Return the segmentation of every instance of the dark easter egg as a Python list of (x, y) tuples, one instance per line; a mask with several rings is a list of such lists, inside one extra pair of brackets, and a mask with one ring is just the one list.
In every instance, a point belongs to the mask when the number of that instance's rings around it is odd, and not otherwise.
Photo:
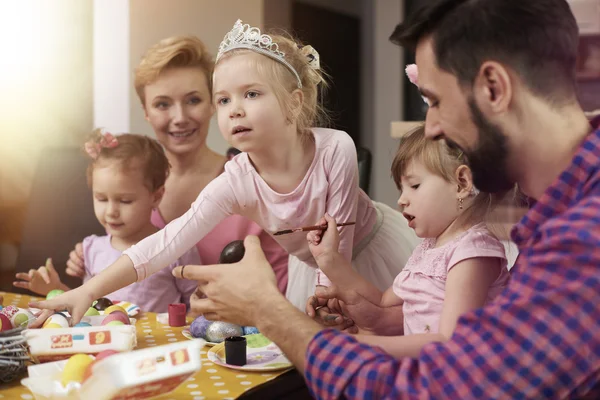
[(96, 310), (101, 311), (102, 311), (109, 307), (113, 305), (112, 301), (107, 298), (99, 298), (93, 306)]
[(231, 242), (224, 247), (221, 253), (219, 258), (219, 262), (226, 264), (239, 262), (244, 256), (245, 252), (245, 248), (242, 240), (237, 240)]

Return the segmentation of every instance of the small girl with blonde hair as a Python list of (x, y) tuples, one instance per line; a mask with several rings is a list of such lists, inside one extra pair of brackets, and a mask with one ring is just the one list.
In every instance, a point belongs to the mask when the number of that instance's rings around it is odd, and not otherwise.
[[(158, 142), (144, 135), (126, 134), (116, 136), (96, 130), (90, 140), (85, 143), (85, 150), (90, 157), (90, 161), (87, 171), (88, 184), (92, 190), (94, 210), (97, 219), (106, 230), (107, 236), (90, 235), (83, 240), (83, 254), (85, 262), (84, 284), (107, 268), (121, 256), (123, 251), (158, 230), (151, 222), (151, 212), (158, 206), (164, 193), (164, 184), (169, 172), (169, 163), (162, 148)], [(197, 285), (195, 281), (175, 279), (170, 272), (177, 266), (200, 261), (194, 248), (167, 268), (158, 271), (143, 281), (135, 283), (123, 288), (103, 294), (112, 300), (128, 301), (137, 305), (144, 311), (166, 312), (169, 304), (182, 302), (189, 306), (189, 300)], [(17, 274), (18, 281), (13, 285), (44, 295), (54, 289), (71, 290), (63, 284), (49, 258), (44, 266), (26, 273)]]
[(76, 321), (86, 306), (81, 299), (92, 299), (121, 285), (140, 280), (167, 264), (209, 232), (212, 227), (229, 215), (240, 214), (253, 220), (269, 233), (290, 254), (287, 298), (300, 309), (304, 309), (307, 298), (313, 294), (316, 286), (329, 284), (327, 277), (319, 272), (302, 232), (275, 236), (278, 231), (316, 224), (326, 212), (340, 222), (356, 222), (341, 230), (340, 253), (370, 282), (381, 289), (389, 286), (408, 258), (418, 240), (401, 214), (384, 205), (373, 202), (358, 186), (358, 169), (356, 148), (348, 134), (341, 131), (312, 127), (320, 121), (319, 87), (323, 82), (318, 53), (310, 46), (304, 46), (286, 37), (264, 35), (256, 28), (237, 22), (220, 45), (213, 77), (213, 99), (217, 112), (220, 131), (229, 144), (243, 152), (226, 164), (224, 173), (207, 185), (186, 213), (166, 226), (163, 230), (132, 247), (106, 272), (82, 287), (78, 296), (67, 293), (55, 299), (37, 304), (40, 308), (54, 309), (68, 306)]
[[(401, 193), (398, 203), (410, 226), (423, 241), (417, 246), (404, 268), (395, 279), (393, 285), (383, 293), (357, 274), (336, 250), (339, 242), (335, 221), (327, 215), (324, 221), (329, 226), (324, 233), (317, 231), (307, 234), (311, 250), (319, 266), (341, 290), (352, 290), (379, 307), (379, 312), (398, 306), (402, 308), (403, 329), (397, 330), (405, 335), (401, 337), (378, 337), (358, 335), (359, 340), (380, 346), (394, 356), (417, 356), (426, 343), (450, 339), (460, 315), (483, 306), (499, 294), (507, 284), (509, 277), (504, 246), (489, 230), (485, 221), (489, 213), (503, 196), (480, 193), (474, 188), (471, 172), (461, 151), (450, 147), (443, 141), (433, 141), (425, 137), (424, 128), (420, 127), (403, 138), (392, 166), (392, 175)], [(364, 320), (366, 316), (349, 314), (356, 321)], [(380, 327), (379, 332), (390, 331), (389, 327)], [(379, 330), (369, 326), (371, 333), (377, 334)], [(307, 313), (314, 316), (315, 312), (307, 307)]]

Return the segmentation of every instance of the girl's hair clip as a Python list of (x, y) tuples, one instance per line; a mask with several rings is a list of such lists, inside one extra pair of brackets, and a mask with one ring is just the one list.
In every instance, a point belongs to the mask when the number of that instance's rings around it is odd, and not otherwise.
[(100, 140), (96, 141), (92, 139), (84, 144), (84, 148), (87, 154), (93, 159), (97, 159), (101, 152), (102, 148), (113, 148), (117, 146), (119, 141), (115, 138), (111, 133), (107, 132), (102, 134)]
[[(405, 71), (406, 74), (411, 83), (418, 87), (418, 69), (416, 64), (410, 64), (406, 66)], [(425, 96), (421, 96), (423, 100), (428, 106), (430, 105), (428, 100)]]
[(306, 57), (308, 61), (308, 65), (313, 69), (318, 70), (320, 70), (320, 58), (319, 54), (313, 47), (309, 45), (305, 45), (305, 46), (300, 47), (300, 52)]

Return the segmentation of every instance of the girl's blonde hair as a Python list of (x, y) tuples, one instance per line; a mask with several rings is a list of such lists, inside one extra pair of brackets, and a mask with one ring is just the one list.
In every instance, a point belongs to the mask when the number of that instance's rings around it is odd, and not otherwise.
[[(401, 190), (401, 178), (406, 174), (406, 170), (412, 161), (418, 161), (432, 173), (441, 177), (448, 182), (456, 182), (455, 172), (462, 165), (468, 165), (466, 158), (460, 149), (448, 146), (444, 140), (433, 140), (426, 138), (424, 126), (420, 126), (410, 133), (403, 137), (391, 167), (392, 176), (399, 190)], [(491, 194), (485, 193), (478, 193), (470, 207), (463, 212), (460, 218), (460, 223), (466, 223), (470, 221), (485, 221), (490, 225), (489, 217), (491, 212), (505, 197), (508, 192)]]
[(214, 67), (214, 60), (211, 54), (207, 50), (205, 45), (201, 40), (194, 36), (174, 36), (162, 40), (147, 50), (140, 63), (135, 70), (135, 77), (134, 86), (141, 103), (145, 106), (145, 99), (144, 88), (149, 84), (153, 83), (164, 71), (174, 68), (197, 68), (205, 74), (210, 92), (212, 95), (212, 74)]
[[(90, 138), (86, 143), (86, 151), (91, 157), (87, 170), (87, 175), (88, 185), (92, 188), (93, 180), (93, 171), (96, 166), (102, 165), (108, 163), (117, 163), (124, 171), (133, 168), (138, 168), (142, 170), (144, 177), (144, 185), (153, 193), (164, 186), (166, 180), (169, 174), (170, 165), (164, 151), (163, 147), (155, 140), (147, 136), (138, 134), (122, 134), (115, 137), (116, 143), (110, 147), (105, 145), (105, 138), (100, 129), (95, 129)], [(91, 143), (96, 150), (93, 155), (89, 152), (88, 147)]]
[[(329, 125), (329, 116), (321, 101), (325, 91), (328, 87), (327, 75), (322, 69), (311, 66), (309, 56), (302, 51), (304, 44), (286, 34), (269, 34), (273, 42), (277, 43), (279, 51), (285, 53), (285, 59), (297, 72), (302, 84), (303, 102), (299, 113), (295, 118), (298, 132), (308, 138), (311, 127), (323, 127)], [(257, 64), (258, 72), (267, 76), (270, 82), (275, 82), (274, 91), (282, 107), (290, 119), (295, 106), (291, 99), (291, 93), (298, 88), (297, 79), (289, 69), (281, 63), (267, 56), (261, 56), (262, 63)], [(234, 55), (250, 52), (260, 54), (247, 49), (235, 49), (223, 54), (217, 64), (223, 60)]]

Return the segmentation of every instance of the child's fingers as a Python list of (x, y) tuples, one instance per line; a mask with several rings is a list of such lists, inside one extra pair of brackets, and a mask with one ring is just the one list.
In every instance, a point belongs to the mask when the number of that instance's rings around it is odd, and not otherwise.
[(41, 267), (38, 269), (38, 273), (42, 278), (46, 284), (50, 284), (51, 281), (49, 275), (48, 270), (45, 268), (47, 267)]
[[(52, 259), (51, 258), (47, 258), (46, 262), (45, 267), (48, 271), (52, 273), (56, 273), (56, 271), (53, 265)], [(49, 283), (48, 281), (47, 283)]]
[(76, 253), (79, 257), (83, 267), (83, 262), (84, 256), (82, 243), (80, 242), (76, 244), (75, 251)]
[(26, 289), (30, 289), (30, 283), (26, 281), (14, 281), (13, 284), (14, 288), (15, 287)]
[(29, 278), (33, 278), (33, 277), (37, 272), (37, 270), (35, 269), (30, 269), (28, 273), (29, 277)]
[[(42, 310), (36, 313), (35, 315), (36, 319), (29, 327), (34, 329), (37, 328), (41, 327), (43, 324), (54, 312), (53, 310), (45, 309), (47, 310)], [(30, 303), (29, 306), (31, 307), (38, 308), (33, 305), (37, 303)]]
[(17, 279), (22, 280), (20, 281), (25, 281), (29, 282), (31, 278), (28, 273), (26, 273), (20, 272), (15, 275)]

